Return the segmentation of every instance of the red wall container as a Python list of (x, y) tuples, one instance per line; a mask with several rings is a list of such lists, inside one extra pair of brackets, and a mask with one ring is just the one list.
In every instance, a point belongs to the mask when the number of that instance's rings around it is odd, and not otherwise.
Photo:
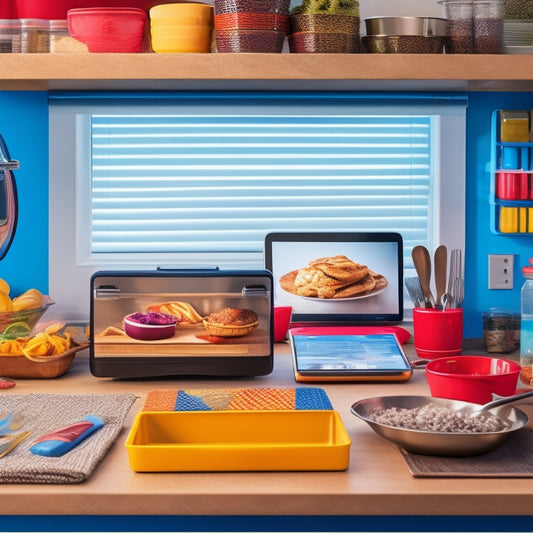
[(13, 4), (14, 0), (1, 0), (0, 3), (0, 19), (8, 19), (15, 18), (14, 9)]

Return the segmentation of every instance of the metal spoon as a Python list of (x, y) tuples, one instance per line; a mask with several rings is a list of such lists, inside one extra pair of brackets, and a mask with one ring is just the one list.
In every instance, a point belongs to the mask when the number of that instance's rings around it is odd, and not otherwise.
[(431, 308), (435, 306), (435, 301), (430, 288), (431, 274), (431, 259), (428, 250), (423, 246), (419, 245), (414, 247), (412, 251), (412, 258), (417, 272), (424, 297), (424, 307)]

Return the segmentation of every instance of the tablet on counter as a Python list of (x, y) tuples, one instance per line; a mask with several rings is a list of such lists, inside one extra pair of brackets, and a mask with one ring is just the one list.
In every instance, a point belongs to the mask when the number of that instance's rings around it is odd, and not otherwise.
[(302, 327), (289, 330), (289, 339), (293, 361), (295, 379), (300, 382), (323, 381), (406, 381), (411, 377), (413, 370), (395, 334), (391, 333), (363, 334), (344, 333), (337, 328), (335, 333), (329, 334), (326, 328), (316, 328)]

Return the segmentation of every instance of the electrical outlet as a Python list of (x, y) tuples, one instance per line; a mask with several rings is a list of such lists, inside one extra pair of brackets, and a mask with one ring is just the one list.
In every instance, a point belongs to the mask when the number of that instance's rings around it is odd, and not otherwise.
[(488, 289), (513, 289), (513, 273), (514, 257), (513, 255), (499, 254), (489, 254), (488, 259)]

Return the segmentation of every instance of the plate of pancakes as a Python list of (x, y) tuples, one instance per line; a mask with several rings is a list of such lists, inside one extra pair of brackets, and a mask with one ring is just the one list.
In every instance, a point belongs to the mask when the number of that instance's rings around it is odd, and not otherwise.
[(317, 300), (347, 300), (370, 297), (378, 294), (386, 289), (388, 282), (384, 276), (373, 271), (366, 265), (355, 262), (343, 255), (332, 256), (320, 258), (310, 261), (307, 266), (287, 273), (280, 277), (279, 282), (282, 289), (291, 294), (302, 297)]

